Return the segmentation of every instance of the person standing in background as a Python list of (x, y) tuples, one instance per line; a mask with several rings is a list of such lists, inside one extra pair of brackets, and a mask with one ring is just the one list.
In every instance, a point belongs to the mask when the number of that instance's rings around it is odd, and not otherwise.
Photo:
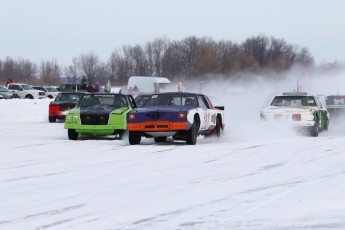
[(100, 86), (98, 81), (95, 86), (95, 92), (99, 92), (100, 90)]
[(9, 78), (8, 79), (6, 83), (6, 86), (8, 86), (8, 84), (13, 83), (13, 81), (11, 77)]

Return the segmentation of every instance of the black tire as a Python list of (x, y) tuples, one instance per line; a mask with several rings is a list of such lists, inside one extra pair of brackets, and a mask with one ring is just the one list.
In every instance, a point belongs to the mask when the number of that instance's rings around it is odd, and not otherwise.
[(156, 143), (161, 143), (166, 142), (167, 138), (168, 137), (155, 137), (154, 140)]
[(329, 120), (327, 119), (324, 129), (326, 132), (328, 130), (329, 126)]
[(197, 141), (198, 126), (199, 126), (197, 121), (195, 118), (192, 126), (188, 131), (187, 129), (186, 136), (186, 144), (189, 145), (195, 145)]
[(56, 122), (57, 118), (56, 120), (56, 117), (52, 116), (49, 116), (49, 122), (51, 123)]
[(27, 99), (33, 99), (33, 96), (29, 94), (24, 97)]
[(53, 99), (53, 96), (51, 95), (46, 96), (50, 99)]
[(141, 138), (141, 137), (138, 132), (133, 131), (129, 131), (129, 141), (130, 145), (135, 145), (140, 144)]
[(221, 132), (221, 122), (219, 117), (217, 117), (216, 121), (216, 125), (212, 131), (212, 132), (206, 135), (204, 135), (204, 139), (205, 138), (215, 137), (220, 138)]
[(68, 136), (70, 140), (77, 140), (78, 138), (78, 133), (73, 129), (68, 129)]
[(216, 122), (216, 127), (215, 127), (213, 135), (217, 137), (218, 138), (220, 138), (221, 130), (221, 122), (219, 117), (217, 117)]
[(319, 123), (317, 120), (314, 125), (314, 127), (313, 125), (310, 129), (310, 136), (315, 137), (317, 137), (319, 133)]

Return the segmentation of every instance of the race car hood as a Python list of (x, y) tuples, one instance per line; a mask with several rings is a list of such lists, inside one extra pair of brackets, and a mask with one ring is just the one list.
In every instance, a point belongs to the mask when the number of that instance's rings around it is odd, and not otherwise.
[(183, 111), (185, 112), (190, 110), (191, 109), (195, 108), (196, 107), (188, 106), (161, 106), (157, 107), (158, 106), (154, 107), (146, 107), (138, 108), (131, 111), (137, 113), (141, 113), (158, 112), (156, 111), (163, 112), (179, 112)]
[(55, 105), (75, 105), (79, 102), (75, 100), (70, 100), (68, 101), (54, 101), (50, 104)]
[(121, 114), (128, 110), (130, 108), (128, 107), (116, 108), (111, 106), (99, 105), (98, 106), (84, 107), (86, 108), (81, 107), (80, 110), (80, 115), (88, 115), (92, 114), (97, 115), (101, 115), (113, 113), (114, 114)]

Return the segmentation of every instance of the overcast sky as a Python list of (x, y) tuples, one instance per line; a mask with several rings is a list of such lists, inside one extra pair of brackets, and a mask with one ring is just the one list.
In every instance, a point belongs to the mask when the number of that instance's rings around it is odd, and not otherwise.
[(157, 38), (165, 37), (170, 40), (181, 40), (189, 36), (210, 37), (217, 41), (226, 40), (241, 43), (247, 38), (261, 34), (284, 39), (289, 43), (309, 48), (317, 63), (337, 61), (345, 62), (345, 0), (210, 0), (61, 0), (0, 0), (0, 59), (7, 57), (29, 59), (37, 64), (42, 60), (56, 59), (59, 65), (70, 65), (73, 57), (78, 57), (83, 53), (95, 52), (103, 61), (107, 61), (112, 51), (125, 45), (142, 45)]

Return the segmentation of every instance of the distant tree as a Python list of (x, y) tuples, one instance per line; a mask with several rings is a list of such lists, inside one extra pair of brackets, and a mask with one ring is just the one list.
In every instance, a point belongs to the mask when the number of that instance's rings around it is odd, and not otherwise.
[(78, 80), (77, 80), (79, 76), (78, 72), (79, 70), (79, 62), (77, 57), (73, 57), (75, 58), (72, 58), (72, 64), (67, 67), (64, 68), (64, 72), (65, 76), (69, 79), (72, 79), (72, 83), (78, 83)]
[(105, 62), (101, 61), (98, 65), (98, 67), (95, 76), (95, 83), (97, 83), (97, 82), (103, 85), (105, 85), (108, 79), (110, 74), (108, 66)]
[(42, 61), (39, 70), (39, 75), (41, 80), (43, 84), (51, 85), (55, 85), (59, 84), (62, 71), (61, 72), (61, 67), (60, 67), (55, 59), (54, 59), (50, 61)]
[(99, 58), (96, 54), (91, 51), (87, 54), (81, 54), (79, 58), (79, 62), (80, 68), (84, 76), (85, 75), (86, 77), (88, 82), (93, 83), (94, 85), (96, 78), (95, 80), (98, 71), (100, 71), (100, 68), (103, 68), (103, 66), (100, 66), (100, 62)]
[(17, 62), (16, 60), (15, 63), (13, 77), (12, 77), (14, 81), (26, 83), (30, 84), (34, 84), (37, 80), (37, 67), (35, 64), (28, 60), (19, 58)]
[(217, 74), (221, 72), (222, 63), (221, 59), (219, 55), (220, 54), (218, 44), (215, 42), (210, 38), (203, 38), (199, 40), (196, 50), (196, 54), (194, 59), (191, 64), (190, 68), (190, 72), (192, 72), (194, 76), (195, 75)]
[(13, 80), (17, 81), (16, 74), (16, 64), (15, 60), (9, 57), (5, 57), (7, 58), (3, 61), (2, 60), (1, 71), (2, 80), (5, 81), (9, 78), (11, 77)]
[(261, 68), (262, 68), (266, 67), (268, 58), (269, 58), (269, 47), (270, 43), (269, 38), (263, 35), (258, 35), (260, 36), (252, 37), (247, 39), (243, 42), (241, 46), (242, 50), (250, 55), (255, 58), (258, 62)]
[(240, 49), (239, 45), (234, 43), (230, 41), (221, 41), (218, 43), (218, 47), (219, 57), (221, 58), (222, 66), (222, 70), (221, 68), (222, 73), (227, 75), (235, 72), (232, 68), (233, 66), (234, 57), (239, 51), (240, 53)]
[(112, 83), (119, 79), (119, 66), (120, 56), (117, 50), (116, 50), (112, 52), (107, 65), (109, 70), (108, 80)]
[(229, 63), (229, 69), (231, 70), (231, 74), (236, 75), (240, 73), (246, 73), (250, 72), (251, 73), (255, 73), (259, 71), (260, 65), (258, 61), (255, 57), (248, 53), (243, 51), (239, 51), (234, 55), (233, 56), (231, 60), (231, 63)]
[(186, 38), (179, 43), (179, 50), (180, 56), (182, 60), (183, 70), (183, 74), (187, 76), (192, 76), (191, 68), (190, 68), (195, 58), (196, 58), (199, 39), (194, 36), (192, 36)]
[(314, 59), (307, 48), (305, 47), (304, 47), (298, 52), (297, 52), (295, 56), (294, 61), (295, 64), (309, 67), (314, 65)]
[(171, 42), (169, 45), (162, 58), (162, 76), (171, 77), (169, 78), (174, 79), (184, 75), (184, 66), (180, 51), (180, 46), (178, 42)]
[(164, 38), (160, 39), (156, 39), (152, 42), (149, 42), (146, 44), (145, 51), (147, 58), (147, 64), (148, 62), (147, 71), (149, 76), (161, 76), (163, 71), (162, 68), (162, 60), (165, 53), (168, 47), (168, 40)]

